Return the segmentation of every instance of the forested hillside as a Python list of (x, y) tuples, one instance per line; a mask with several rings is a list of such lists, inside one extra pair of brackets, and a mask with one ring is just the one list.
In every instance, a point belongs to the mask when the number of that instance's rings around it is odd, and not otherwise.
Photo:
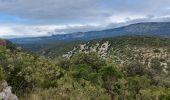
[[(169, 58), (170, 50), (170, 40), (169, 38), (145, 36), (124, 36), (122, 37), (109, 38), (79, 43), (81, 42), (73, 43), (72, 45), (68, 44), (66, 47), (64, 44), (59, 47), (53, 47), (49, 49), (43, 49), (43, 53), (38, 53), (42, 55), (35, 54), (23, 49), (19, 46), (15, 45), (8, 41), (0, 40), (0, 81), (6, 80), (10, 86), (12, 86), (15, 94), (22, 100), (80, 100), (78, 99), (87, 100), (129, 100), (170, 100), (170, 62)], [(61, 47), (63, 49), (60, 53), (61, 56), (53, 55), (58, 52), (54, 50), (60, 49)], [(45, 54), (46, 57), (41, 56)], [(48, 52), (45, 50), (49, 50)]]

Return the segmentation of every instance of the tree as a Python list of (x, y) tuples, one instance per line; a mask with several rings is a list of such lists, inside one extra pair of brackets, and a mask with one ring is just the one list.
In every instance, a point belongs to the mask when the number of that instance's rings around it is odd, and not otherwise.
[(82, 64), (86, 64), (91, 67), (91, 68), (97, 72), (98, 72), (98, 70), (102, 67), (106, 65), (106, 63), (97, 53), (93, 52), (89, 53), (81, 53), (72, 57), (71, 59), (74, 65), (75, 63), (75, 65)]
[(137, 100), (137, 99), (140, 94), (140, 90), (144, 89), (150, 86), (150, 80), (148, 77), (144, 76), (141, 76), (137, 75), (135, 76), (130, 77), (126, 78), (128, 79), (128, 86), (129, 90), (133, 93), (132, 94), (133, 99)]
[(72, 74), (74, 78), (78, 79), (83, 78), (84, 79), (88, 79), (88, 75), (93, 71), (91, 69), (88, 65), (84, 64), (80, 64), (76, 65), (73, 65), (72, 68)]
[(160, 98), (160, 100), (170, 100), (170, 89), (166, 89), (164, 92), (164, 93)]
[(3, 69), (1, 65), (0, 66), (0, 81), (4, 80), (6, 77)]
[(154, 71), (155, 69), (155, 73), (161, 73), (163, 69), (163, 67), (162, 67), (159, 59), (155, 58), (156, 59), (152, 59), (151, 63), (151, 67)]
[(103, 80), (103, 85), (102, 85), (107, 91), (110, 95), (112, 100), (114, 100), (116, 93), (119, 92), (117, 88), (121, 88), (119, 87), (118, 86), (116, 82), (118, 81), (118, 79), (123, 77), (123, 75), (119, 70), (119, 69), (114, 66), (105, 66), (107, 67), (103, 67), (100, 71), (101, 76)]
[(129, 64), (124, 66), (123, 69), (124, 70), (126, 75), (129, 76), (141, 75), (145, 75), (147, 71), (146, 72), (145, 66), (141, 63), (137, 61), (134, 61)]
[(70, 59), (62, 57), (62, 58), (57, 59), (58, 64), (57, 62), (58, 66), (59, 66), (64, 69), (67, 70), (69, 70), (72, 63), (71, 63)]

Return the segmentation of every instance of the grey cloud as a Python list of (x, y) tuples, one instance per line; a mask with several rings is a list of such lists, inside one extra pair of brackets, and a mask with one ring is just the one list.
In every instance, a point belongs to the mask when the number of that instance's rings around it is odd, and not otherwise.
[[(0, 12), (2, 12), (10, 15), (19, 17), (19, 19), (14, 19), (13, 21), (9, 20), (10, 21), (4, 20), (0, 20), (0, 23), (3, 27), (5, 24), (8, 28), (10, 23), (13, 27), (14, 26), (18, 24), (22, 25), (26, 27), (32, 26), (51, 25), (63, 25), (67, 26), (67, 27), (63, 29), (49, 30), (48, 34), (69, 33), (81, 31), (101, 30), (104, 29), (118, 27), (129, 24), (142, 22), (163, 21), (170, 21), (170, 0), (0, 0)], [(24, 34), (25, 31), (28, 35), (30, 33), (29, 29), (32, 29), (31, 33), (36, 33), (33, 35), (39, 34), (36, 29), (29, 28), (24, 30), (21, 27), (17, 28), (22, 30), (15, 30), (11, 27), (7, 32), (6, 30), (8, 29), (4, 28), (4, 32), (9, 33), (10, 35), (11, 31), (16, 33), (23, 34)], [(68, 26), (71, 25), (76, 25), (74, 24), (79, 24), (83, 26)], [(47, 34), (44, 31), (42, 27), (42, 32), (44, 32), (43, 34)], [(98, 26), (92, 25), (90, 24), (99, 24)], [(117, 20), (121, 20), (121, 21), (113, 22)], [(112, 21), (112, 17), (114, 18)], [(121, 22), (122, 20), (125, 22)]]
[(161, 17), (157, 18), (153, 16), (149, 15), (149, 16), (144, 17), (146, 18), (139, 18), (131, 20), (125, 21), (127, 22), (117, 23), (112, 23), (108, 24), (105, 28), (107, 29), (108, 28), (115, 28), (128, 25), (137, 23), (146, 22), (169, 22), (170, 20), (170, 16), (168, 17)]
[(64, 34), (78, 32), (82, 32), (93, 31), (97, 30), (95, 31), (99, 30), (102, 30), (108, 27), (104, 26), (101, 26), (103, 25), (97, 26), (89, 25), (85, 25), (83, 26), (78, 26), (70, 27), (68, 26), (67, 28), (63, 29), (57, 29), (53, 32), (48, 32), (51, 34)]
[(109, 1), (101, 0), (6, 0), (0, 0), (0, 11), (9, 13), (10, 14), (23, 17), (25, 18), (32, 19), (34, 22), (31, 23), (50, 23), (54, 24), (54, 23), (58, 24), (77, 23), (85, 23), (94, 22), (92, 23), (102, 22), (103, 19), (107, 19), (108, 17), (113, 15), (117, 15), (121, 13), (126, 13), (142, 15), (151, 15), (158, 16), (162, 14), (163, 15), (167, 15), (169, 14), (169, 10), (167, 10), (163, 9), (169, 7), (170, 3), (170, 1), (168, 0), (107, 0)]
[[(17, 0), (14, 2), (4, 2), (6, 3), (0, 2), (0, 11), (4, 11), (11, 14), (24, 17), (31, 19), (39, 20), (43, 21), (55, 21), (60, 23), (63, 22), (67, 21), (72, 22), (73, 20), (76, 21), (81, 21), (78, 19), (86, 20), (91, 19), (92, 16), (96, 16), (100, 17), (101, 12), (102, 13), (106, 13), (101, 10), (97, 10), (98, 8), (96, 6), (97, 1), (101, 1), (99, 0)], [(97, 20), (97, 17), (96, 18)]]

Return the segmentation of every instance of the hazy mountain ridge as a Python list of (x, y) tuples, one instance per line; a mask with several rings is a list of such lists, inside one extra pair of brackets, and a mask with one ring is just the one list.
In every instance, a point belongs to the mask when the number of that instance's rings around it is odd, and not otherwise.
[(11, 39), (11, 41), (15, 42), (16, 43), (22, 44), (43, 43), (51, 43), (55, 42), (59, 43), (64, 42), (68, 42), (80, 40), (91, 40), (101, 38), (111, 37), (113, 36), (130, 35), (134, 34), (139, 35), (155, 35), (166, 36), (170, 36), (170, 22), (144, 22), (146, 23), (142, 23), (132, 24), (130, 25), (117, 28), (103, 30), (101, 31), (96, 31), (82, 32), (72, 33), (70, 34), (56, 35), (44, 37), (26, 38)]

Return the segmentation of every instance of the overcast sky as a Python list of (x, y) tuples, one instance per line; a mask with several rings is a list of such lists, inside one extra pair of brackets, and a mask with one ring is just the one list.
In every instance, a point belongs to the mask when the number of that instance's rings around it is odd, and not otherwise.
[(104, 29), (117, 27), (133, 23), (144, 22), (155, 22), (170, 21), (170, 0), (0, 0), (0, 37), (4, 38), (11, 37), (20, 37), (41, 36), (55, 34), (62, 34), (75, 32), (79, 31), (100, 30)]

